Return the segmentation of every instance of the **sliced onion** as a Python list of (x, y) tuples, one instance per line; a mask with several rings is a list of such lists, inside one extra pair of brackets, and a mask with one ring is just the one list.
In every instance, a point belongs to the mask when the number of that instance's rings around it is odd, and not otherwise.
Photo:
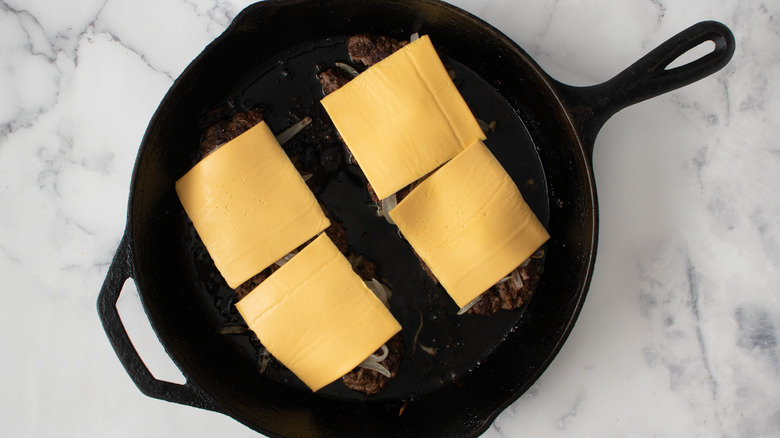
[(395, 224), (389, 214), (390, 211), (397, 206), (397, 201), (396, 194), (392, 194), (386, 198), (381, 200), (381, 205), (382, 215), (387, 221), (389, 223), (394, 225)]
[(410, 43), (413, 42), (419, 38), (419, 34), (420, 33), (416, 32), (412, 34), (411, 35), (409, 41)]
[(365, 282), (366, 286), (380, 299), (385, 306), (389, 308), (389, 299), (391, 298), (392, 294), (391, 290), (374, 278), (371, 279), (373, 280)]
[(348, 260), (350, 263), (353, 269), (356, 269), (363, 261), (363, 257), (364, 256), (360, 255), (355, 256), (351, 254), (348, 258)]
[(496, 129), (497, 122), (494, 120), (490, 122), (489, 123), (483, 120), (479, 119), (477, 119), (477, 121), (484, 134), (488, 134), (495, 131)]
[(276, 138), (280, 145), (283, 145), (291, 139), (302, 130), (311, 123), (312, 119), (308, 116), (296, 123), (291, 126), (277, 135)]
[(353, 156), (350, 149), (345, 144), (344, 147), (346, 163), (350, 165), (352, 164), (352, 158)]
[(358, 366), (364, 368), (372, 370), (377, 372), (389, 378), (391, 377), (391, 373), (381, 362), (386, 359), (389, 354), (389, 350), (386, 345), (382, 345), (381, 349), (382, 353), (379, 355), (371, 355)]
[(359, 72), (351, 66), (347, 64), (339, 62), (336, 62), (335, 65), (346, 72), (347, 73), (354, 78), (358, 76)]
[(423, 318), (422, 314), (420, 310), (418, 310), (418, 313), (420, 318), (420, 322), (413, 338), (412, 347), (412, 354), (413, 354), (418, 344), (418, 338), (423, 326)]
[(432, 347), (428, 347), (422, 344), (419, 344), (420, 349), (428, 354), (432, 356), (437, 354), (437, 349)]
[(313, 173), (308, 172), (308, 173), (301, 174), (301, 176), (304, 182), (308, 181), (309, 180), (313, 177)]
[(482, 297), (482, 295), (478, 295), (474, 300), (467, 304), (457, 312), (457, 315), (461, 315), (465, 313), (478, 302)]
[(531, 259), (529, 256), (524, 262), (520, 264), (519, 268), (523, 268), (527, 266), (528, 266), (529, 262), (530, 264)]
[(388, 378), (392, 377), (390, 372), (385, 366), (380, 363), (368, 359), (362, 363), (357, 366), (378, 372)]
[(298, 252), (294, 250), (294, 251), (286, 255), (274, 263), (278, 266), (281, 267), (294, 257), (297, 253)]
[(505, 283), (511, 279), (511, 276), (507, 276), (503, 278), (498, 282), (497, 281), (496, 285), (504, 284)]
[(263, 349), (260, 360), (260, 365), (259, 372), (260, 374), (264, 373), (270, 361), (271, 357), (271, 356), (267, 349)]
[(389, 354), (389, 350), (387, 346), (383, 344), (380, 348), (382, 352), (379, 355), (373, 354), (368, 357), (378, 362), (380, 362), (387, 358)]
[(250, 329), (246, 326), (240, 325), (226, 325), (219, 328), (218, 333), (224, 335), (237, 335), (249, 333)]
[(523, 283), (522, 279), (520, 275), (519, 269), (514, 269), (511, 274), (511, 278), (515, 286), (518, 290), (522, 288), (523, 287)]

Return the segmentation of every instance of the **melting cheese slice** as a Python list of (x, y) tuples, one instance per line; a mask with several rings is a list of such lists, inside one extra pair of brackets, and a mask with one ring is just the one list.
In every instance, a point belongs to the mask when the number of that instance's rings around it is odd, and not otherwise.
[(176, 193), (218, 269), (230, 287), (235, 288), (326, 228), (329, 223), (314, 195), (306, 185), (264, 121), (207, 155), (176, 183)]
[(456, 88), (436, 52), (428, 36), (423, 36), (368, 69), (338, 90), (323, 98), (321, 102), (379, 198), (383, 199), (430, 172), (456, 155), (477, 139), (484, 139), (484, 135), (472, 113)]
[(477, 141), (426, 179), (389, 213), (404, 236), (429, 267), (459, 307), (463, 307), (511, 272), (538, 249), (550, 236), (526, 203), (511, 178), (481, 141)]
[(372, 354), (402, 328), (383, 304), (369, 289), (329, 238), (323, 233), (244, 298), (236, 304), (237, 309), (268, 351), (292, 371), (314, 392), (344, 375)]

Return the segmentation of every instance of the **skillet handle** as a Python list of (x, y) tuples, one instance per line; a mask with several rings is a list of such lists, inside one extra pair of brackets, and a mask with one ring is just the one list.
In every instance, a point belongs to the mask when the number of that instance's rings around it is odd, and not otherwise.
[(211, 396), (188, 380), (182, 385), (155, 379), (140, 357), (128, 335), (119, 315), (116, 305), (126, 280), (135, 276), (133, 249), (129, 237), (126, 232), (112, 261), (98, 297), (97, 306), (98, 313), (104, 329), (115, 352), (130, 377), (142, 393), (148, 396), (166, 401), (220, 412)]
[[(706, 77), (722, 69), (732, 58), (736, 45), (734, 36), (727, 26), (715, 21), (705, 21), (696, 24), (679, 33), (663, 43), (613, 78), (601, 84), (587, 87), (575, 87), (559, 83), (555, 86), (572, 109), (575, 124), (582, 136), (586, 146), (592, 148), (598, 131), (609, 118), (623, 108), (690, 84)], [(681, 56), (700, 45), (710, 41), (716, 45), (713, 51), (695, 60), (671, 69), (666, 68)]]

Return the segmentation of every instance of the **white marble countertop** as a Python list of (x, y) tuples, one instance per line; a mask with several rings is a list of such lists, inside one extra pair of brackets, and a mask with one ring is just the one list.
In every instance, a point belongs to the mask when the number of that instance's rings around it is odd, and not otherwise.
[[(584, 2), (557, 0), (457, 0), (451, 2), (481, 17), (518, 42), (552, 77), (576, 86), (603, 82), (674, 34), (699, 21), (713, 19), (727, 24), (737, 37), (737, 51), (727, 68), (699, 82), (621, 111), (608, 122), (596, 140), (594, 166), (599, 192), (601, 222), (598, 256), (590, 292), (570, 338), (545, 374), (495, 421), (484, 437), (626, 436), (631, 437), (780, 437), (780, 197), (780, 2), (754, 0), (595, 0)], [(249, 437), (258, 435), (227, 416), (147, 398), (137, 390), (118, 361), (103, 332), (95, 310), (96, 297), (124, 229), (128, 187), (137, 149), (150, 117), (175, 78), (207, 43), (219, 35), (249, 0), (0, 0), (0, 273), (3, 285), (0, 310), (0, 437), (44, 436)], [(158, 378), (181, 381), (148, 326), (132, 286), (120, 298), (120, 311), (142, 354)]]

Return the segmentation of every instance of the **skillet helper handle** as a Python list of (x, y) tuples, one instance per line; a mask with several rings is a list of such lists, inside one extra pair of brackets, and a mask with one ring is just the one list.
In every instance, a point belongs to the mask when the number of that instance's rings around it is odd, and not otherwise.
[[(573, 109), (574, 122), (588, 145), (593, 145), (596, 135), (605, 122), (618, 111), (626, 107), (690, 84), (706, 77), (722, 69), (732, 58), (736, 45), (734, 35), (724, 24), (713, 21), (705, 21), (693, 25), (666, 41), (610, 80), (598, 85), (587, 87), (574, 87), (559, 83), (557, 88)], [(666, 68), (681, 56), (702, 44), (710, 41), (715, 44), (713, 51), (688, 63), (670, 69)]]
[(129, 376), (143, 394), (155, 398), (176, 403), (215, 411), (219, 411), (213, 399), (201, 389), (188, 381), (182, 385), (156, 379), (145, 365), (131, 341), (119, 315), (116, 305), (126, 280), (134, 277), (133, 249), (129, 237), (125, 234), (112, 261), (98, 297), (97, 306), (98, 313), (104, 329), (114, 350)]

